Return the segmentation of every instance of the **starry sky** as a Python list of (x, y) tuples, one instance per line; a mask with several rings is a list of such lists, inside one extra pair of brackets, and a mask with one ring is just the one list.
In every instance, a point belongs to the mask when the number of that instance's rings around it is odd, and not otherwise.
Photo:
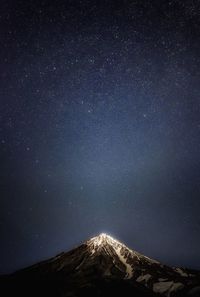
[(131, 248), (157, 259), (166, 264), (200, 268), (200, 157), (200, 2), (196, 0), (145, 1), (73, 0), (58, 1), (38, 0), (1, 0), (0, 8), (0, 175), (0, 273), (10, 272), (74, 247), (92, 236), (105, 232), (121, 240)]

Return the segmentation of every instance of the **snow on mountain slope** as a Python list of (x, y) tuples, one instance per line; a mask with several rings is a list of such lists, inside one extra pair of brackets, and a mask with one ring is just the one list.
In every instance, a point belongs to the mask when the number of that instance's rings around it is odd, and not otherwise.
[[(42, 279), (48, 280), (48, 285), (51, 281), (57, 293), (49, 296), (82, 296), (82, 290), (93, 290), (93, 295), (98, 291), (99, 296), (107, 296), (105, 286), (109, 286), (109, 290), (119, 290), (123, 287), (122, 291), (128, 288), (134, 292), (135, 296), (162, 296), (166, 297), (179, 296), (199, 296), (200, 281), (200, 277), (199, 273), (185, 269), (169, 267), (158, 262), (130, 249), (122, 243), (107, 234), (103, 233), (98, 236), (92, 238), (76, 248), (66, 253), (62, 253), (53, 258), (14, 273), (12, 277), (22, 280), (27, 279), (35, 284)], [(63, 291), (61, 295), (57, 291)]]
[[(195, 279), (195, 275), (191, 273), (187, 273), (186, 270), (179, 268), (174, 268), (163, 265), (157, 261), (149, 258), (137, 252), (130, 249), (120, 242), (114, 239), (110, 236), (106, 234), (100, 234), (100, 235), (91, 239), (87, 241), (87, 245), (94, 255), (98, 251), (104, 252), (112, 257), (114, 265), (120, 270), (124, 273), (123, 278), (138, 282), (151, 290), (156, 293), (162, 294), (162, 295), (167, 297), (174, 296), (175, 293), (185, 289), (192, 284), (194, 279)], [(119, 262), (124, 265), (119, 265)]]

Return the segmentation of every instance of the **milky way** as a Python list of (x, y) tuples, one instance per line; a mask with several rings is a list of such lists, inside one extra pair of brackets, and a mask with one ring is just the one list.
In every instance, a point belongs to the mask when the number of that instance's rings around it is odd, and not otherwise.
[(0, 57), (0, 166), (1, 170), (0, 185), (1, 192), (0, 205), (0, 272), (12, 271), (73, 247), (82, 241), (102, 232), (106, 232), (120, 239), (133, 249), (167, 264), (200, 268), (200, 194), (200, 98), (200, 6), (199, 1), (75, 1), (12, 1), (0, 1), (0, 34), (1, 38)]

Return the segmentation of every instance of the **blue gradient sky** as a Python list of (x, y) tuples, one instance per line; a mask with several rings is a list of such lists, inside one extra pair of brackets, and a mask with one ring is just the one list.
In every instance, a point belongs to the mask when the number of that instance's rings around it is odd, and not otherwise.
[(82, 241), (103, 231), (120, 239), (130, 247), (167, 264), (200, 268), (200, 219), (199, 215), (200, 173), (199, 153), (200, 149), (200, 55), (200, 22), (198, 1), (159, 1), (159, 5), (154, 1), (48, 1), (16, 1), (1, 1), (0, 17), (1, 50), (0, 111), (0, 161), (1, 166), (0, 231), (1, 240), (0, 251), (0, 273), (10, 272), (74, 247)]

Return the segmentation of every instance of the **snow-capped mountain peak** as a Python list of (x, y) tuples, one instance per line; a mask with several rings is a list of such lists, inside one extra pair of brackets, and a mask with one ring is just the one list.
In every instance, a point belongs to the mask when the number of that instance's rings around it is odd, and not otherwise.
[[(59, 297), (64, 296), (68, 297), (83, 296), (87, 293), (91, 296), (95, 296), (98, 291), (98, 296), (110, 296), (110, 292), (117, 294), (120, 289), (122, 294), (128, 292), (125, 296), (160, 296), (164, 297), (187, 296), (200, 296), (200, 273), (181, 268), (170, 267), (162, 264), (135, 251), (130, 249), (124, 244), (105, 233), (101, 234), (86, 241), (71, 251), (62, 253), (48, 260), (39, 263), (15, 273), (6, 279), (8, 282), (6, 289), (12, 297), (15, 293), (15, 283), (18, 288), (21, 296), (27, 296), (27, 288), (37, 289), (31, 296), (40, 296)], [(37, 295), (42, 285), (43, 291), (47, 290), (48, 294)], [(26, 284), (28, 288), (23, 286)], [(24, 294), (21, 295), (22, 290)], [(4, 279), (2, 281), (4, 285)]]
[[(125, 274), (124, 278), (129, 279), (133, 276), (133, 270), (131, 266), (127, 261), (130, 256), (132, 252), (132, 251), (128, 249), (125, 245), (105, 233), (101, 233), (100, 235), (92, 238), (88, 241), (87, 240), (87, 244), (90, 250), (92, 255), (96, 253), (97, 252), (103, 251), (103, 253), (111, 258), (112, 258), (112, 262), (119, 270), (123, 271), (124, 269), (121, 269), (121, 267), (125, 268), (125, 273)], [(126, 253), (123, 253), (125, 249)], [(120, 261), (120, 265), (118, 265), (119, 263)]]
[(92, 238), (88, 241), (87, 242), (88, 246), (92, 246), (96, 249), (97, 249), (104, 246), (109, 245), (113, 247), (120, 246), (118, 245), (123, 245), (123, 244), (109, 235), (105, 233), (101, 233), (101, 234)]

